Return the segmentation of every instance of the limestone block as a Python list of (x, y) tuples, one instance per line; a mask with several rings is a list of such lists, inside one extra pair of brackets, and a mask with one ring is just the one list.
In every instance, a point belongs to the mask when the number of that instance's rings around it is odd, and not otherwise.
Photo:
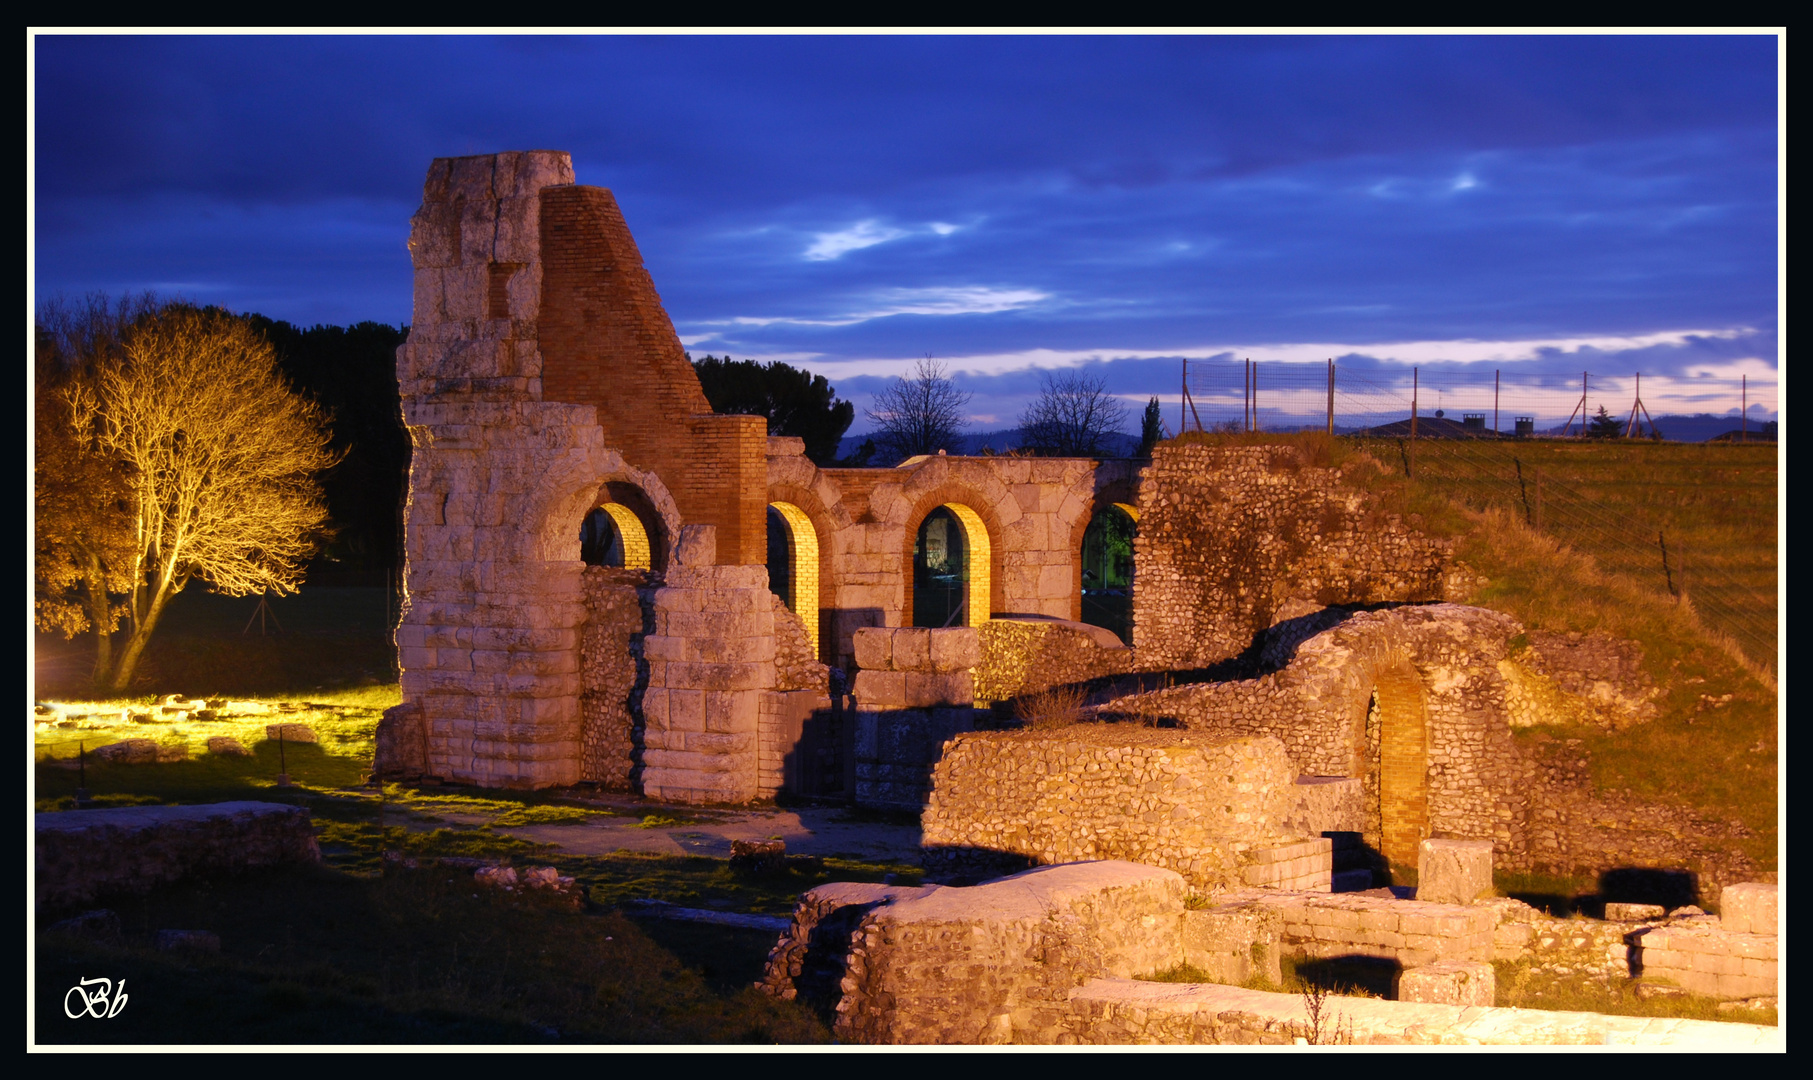
[(317, 736), (313, 729), (304, 724), (294, 723), (267, 725), (265, 731), (267, 739), (275, 741), (280, 738), (284, 741), (295, 743), (317, 743)]
[(1608, 902), (1605, 906), (1604, 916), (1607, 921), (1616, 922), (1637, 922), (1665, 918), (1666, 909), (1660, 905), (1632, 903)]
[(670, 557), (672, 565), (677, 567), (696, 568), (711, 567), (717, 565), (717, 531), (715, 525), (696, 524), (682, 526), (679, 537), (675, 543)]
[(855, 630), (852, 636), (856, 665), (864, 672), (892, 671), (892, 651), (893, 633), (891, 629), (882, 627), (863, 627)]
[(1397, 1001), (1466, 1006), (1493, 1006), (1496, 992), (1494, 969), (1491, 964), (1483, 962), (1448, 961), (1405, 970), (1398, 976)]
[(910, 707), (959, 706), (970, 705), (974, 700), (974, 677), (970, 671), (937, 672), (907, 671), (904, 675), (905, 704)]
[(860, 670), (857, 674), (852, 691), (861, 707), (899, 708), (906, 705), (906, 683), (907, 673), (889, 670)]
[(705, 732), (754, 732), (759, 720), (761, 693), (744, 691), (705, 691), (704, 696)]
[(980, 631), (973, 627), (952, 627), (930, 630), (929, 635), (930, 657), (930, 670), (941, 672), (955, 672), (971, 670), (979, 665), (982, 657)]
[(1429, 839), (1421, 842), (1419, 849), (1417, 899), (1424, 902), (1466, 904), (1492, 896), (1492, 842), (1483, 840), (1451, 840)]
[(1721, 893), (1720, 916), (1722, 929), (1736, 933), (1770, 935), (1778, 935), (1778, 886), (1774, 884), (1747, 882), (1726, 886)]
[(207, 739), (207, 748), (209, 753), (221, 756), (250, 756), (250, 752), (235, 738), (223, 736), (214, 736)]
[(926, 628), (909, 627), (893, 630), (892, 665), (894, 670), (914, 672), (928, 670), (930, 663), (930, 636), (933, 630)]

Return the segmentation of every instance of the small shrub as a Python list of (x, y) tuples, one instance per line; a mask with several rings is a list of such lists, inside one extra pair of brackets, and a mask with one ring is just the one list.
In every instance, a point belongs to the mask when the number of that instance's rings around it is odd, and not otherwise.
[(1034, 730), (1056, 730), (1076, 724), (1084, 717), (1085, 690), (1080, 687), (1055, 686), (1023, 698), (1016, 704), (1016, 715), (1024, 727)]

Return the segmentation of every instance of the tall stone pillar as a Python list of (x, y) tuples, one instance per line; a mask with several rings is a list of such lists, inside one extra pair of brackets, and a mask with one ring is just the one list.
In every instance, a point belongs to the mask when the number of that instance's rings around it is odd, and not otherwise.
[(714, 525), (685, 526), (662, 587), (654, 592), (654, 632), (644, 639), (644, 655), (649, 667), (649, 684), (642, 701), (645, 726), (641, 787), (649, 798), (686, 803), (743, 803), (759, 797), (757, 750), (762, 694), (776, 685), (774, 617), (765, 566), (714, 566), (717, 539)]
[(409, 240), (415, 271), (414, 317), (408, 342), (397, 352), (399, 389), (413, 448), (406, 522), (405, 606), (397, 634), (405, 707), (421, 737), (404, 741), (413, 762), (379, 761), (378, 766), (488, 786), (537, 787), (577, 782), (580, 757), (579, 632), (585, 619), (573, 494), (593, 486), (606, 453), (594, 406), (541, 402), (539, 204), (543, 188), (573, 183), (571, 161), (563, 152), (522, 152), (434, 161)]

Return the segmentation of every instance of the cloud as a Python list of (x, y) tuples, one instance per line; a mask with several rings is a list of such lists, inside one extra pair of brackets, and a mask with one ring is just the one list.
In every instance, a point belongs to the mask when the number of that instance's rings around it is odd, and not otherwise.
[[(935, 286), (916, 288), (893, 288), (878, 290), (865, 297), (866, 304), (857, 310), (831, 314), (818, 318), (787, 316), (740, 316), (727, 320), (701, 321), (694, 326), (723, 325), (763, 327), (777, 325), (824, 327), (843, 327), (896, 315), (940, 316), (1001, 313), (1027, 307), (1051, 298), (1051, 294), (1036, 289), (986, 286)], [(704, 334), (689, 333), (682, 336), (683, 342), (690, 343), (720, 337), (719, 331)]]
[(883, 225), (873, 219), (863, 221), (842, 230), (817, 234), (804, 253), (806, 259), (816, 261), (834, 260), (849, 252), (873, 246), (908, 235), (909, 231)]

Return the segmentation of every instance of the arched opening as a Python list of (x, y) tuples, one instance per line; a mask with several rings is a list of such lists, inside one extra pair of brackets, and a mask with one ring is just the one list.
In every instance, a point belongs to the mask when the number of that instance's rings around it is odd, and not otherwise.
[(1084, 535), (1081, 553), (1081, 588), (1080, 621), (1109, 629), (1125, 643), (1131, 644), (1131, 622), (1134, 563), (1133, 542), (1138, 516), (1136, 508), (1124, 503), (1112, 503), (1097, 511), (1091, 519)]
[(582, 523), (580, 531), (581, 559), (588, 565), (619, 567), (640, 570), (652, 569), (652, 554), (648, 531), (638, 516), (628, 507), (619, 503), (605, 503), (590, 511)]
[(790, 502), (774, 502), (767, 507), (767, 560), (770, 588), (804, 625), (815, 656), (819, 655), (820, 637), (819, 617), (820, 593), (819, 584), (820, 550), (816, 531), (805, 512)]
[(1414, 671), (1402, 666), (1379, 674), (1368, 706), (1367, 727), (1369, 750), (1376, 746), (1376, 780), (1371, 787), (1376, 798), (1379, 850), (1392, 864), (1410, 869), (1417, 865), (1420, 842), (1429, 835), (1427, 780), (1427, 727), (1422, 686)]
[(913, 549), (912, 600), (912, 625), (921, 627), (982, 626), (991, 615), (991, 545), (984, 522), (975, 511), (958, 503), (946, 503), (932, 510), (919, 525)]

